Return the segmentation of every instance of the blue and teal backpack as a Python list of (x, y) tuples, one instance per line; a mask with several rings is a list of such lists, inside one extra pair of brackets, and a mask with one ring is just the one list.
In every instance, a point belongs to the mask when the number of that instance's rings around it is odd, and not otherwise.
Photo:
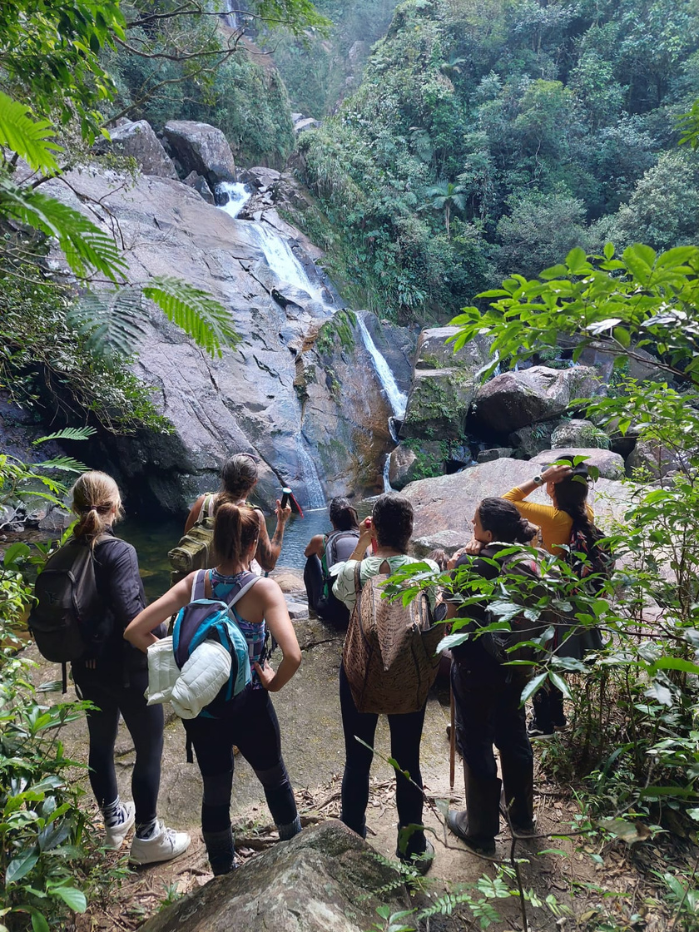
[(229, 651), (232, 661), (230, 676), (213, 701), (200, 713), (202, 717), (215, 718), (221, 717), (225, 704), (243, 692), (251, 684), (251, 672), (248, 643), (235, 620), (234, 606), (260, 578), (251, 572), (241, 574), (238, 581), (224, 601), (207, 598), (205, 586), (207, 570), (198, 570), (195, 575), (192, 587), (192, 601), (178, 612), (173, 626), (173, 650), (176, 664), (181, 669), (197, 647), (207, 640), (217, 641)]

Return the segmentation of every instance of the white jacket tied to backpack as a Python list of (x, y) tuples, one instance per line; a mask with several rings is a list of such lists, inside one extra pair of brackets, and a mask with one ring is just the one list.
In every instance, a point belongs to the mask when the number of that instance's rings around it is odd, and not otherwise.
[(170, 700), (177, 715), (184, 719), (195, 719), (206, 706), (213, 701), (230, 676), (232, 661), (229, 651), (221, 644), (212, 640), (204, 642), (196, 648), (180, 670), (175, 663), (171, 638), (166, 638), (153, 644), (148, 648), (149, 684), (147, 693), (148, 705), (160, 704)]

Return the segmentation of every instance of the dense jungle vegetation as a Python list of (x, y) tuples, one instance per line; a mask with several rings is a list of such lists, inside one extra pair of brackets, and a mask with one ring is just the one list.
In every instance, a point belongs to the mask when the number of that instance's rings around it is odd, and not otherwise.
[[(403, 319), (447, 318), (483, 287), (516, 270), (528, 276), (553, 263), (575, 246), (598, 252), (608, 239), (623, 247), (640, 240), (660, 250), (692, 241), (696, 233), (699, 198), (699, 168), (694, 153), (677, 149), (676, 117), (689, 110), (699, 90), (699, 11), (688, 0), (539, 2), (532, 0), (409, 0), (398, 8), (386, 36), (373, 47), (361, 86), (317, 132), (304, 134), (300, 141), (306, 177), (332, 224), (324, 239), (356, 302)], [(307, 96), (292, 97), (292, 104), (320, 113), (321, 92), (313, 106)], [(324, 58), (314, 58), (317, 82), (323, 82)], [(324, 228), (310, 215), (307, 226), (318, 235)]]

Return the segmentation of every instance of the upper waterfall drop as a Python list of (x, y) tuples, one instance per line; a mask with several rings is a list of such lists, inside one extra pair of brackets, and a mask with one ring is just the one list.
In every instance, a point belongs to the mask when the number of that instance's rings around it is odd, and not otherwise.
[(236, 220), (240, 212), (252, 195), (245, 184), (236, 182), (221, 182), (216, 187), (216, 192), (217, 198), (221, 198), (226, 195), (227, 200), (218, 206)]
[(286, 282), (303, 291), (307, 292), (310, 296), (314, 296), (317, 290), (312, 284), (303, 266), (293, 252), (287, 240), (268, 224), (261, 221), (253, 221), (251, 225), (257, 238), (268, 265), (272, 272), (281, 280)]
[(365, 346), (371, 357), (383, 389), (388, 399), (396, 418), (402, 419), (405, 414), (407, 403), (407, 395), (400, 391), (392, 372), (386, 360), (376, 346), (361, 315), (357, 314), (357, 323)]

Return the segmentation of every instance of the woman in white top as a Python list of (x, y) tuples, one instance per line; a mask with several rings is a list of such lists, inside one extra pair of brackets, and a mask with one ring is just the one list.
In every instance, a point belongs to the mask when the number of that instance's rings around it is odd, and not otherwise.
[[(352, 611), (356, 600), (355, 573), (357, 562), (361, 560), (360, 585), (381, 572), (382, 565), (388, 564), (392, 573), (405, 564), (420, 562), (407, 554), (413, 527), (413, 510), (409, 499), (397, 493), (388, 493), (379, 497), (374, 506), (372, 518), (363, 523), (355, 550), (347, 562), (337, 565), (337, 578), (332, 591)], [(378, 713), (358, 713), (344, 669), (340, 667), (340, 697), (346, 754), (346, 762), (343, 778), (341, 820), (362, 837), (366, 836), (365, 814), (369, 796), (369, 779)], [(422, 825), (423, 796), (419, 757), (425, 710), (424, 706), (418, 712), (388, 715), (391, 738), (391, 753), (401, 771), (408, 771), (413, 783), (400, 772), (396, 772), (396, 799), (400, 829), (410, 825)], [(421, 829), (411, 833), (405, 852), (397, 851), (397, 856), (405, 861), (415, 857), (418, 869), (424, 873), (431, 867), (434, 850)], [(364, 555), (372, 541), (374, 545), (373, 555), (365, 559)], [(436, 573), (440, 568), (432, 561), (426, 561)]]

